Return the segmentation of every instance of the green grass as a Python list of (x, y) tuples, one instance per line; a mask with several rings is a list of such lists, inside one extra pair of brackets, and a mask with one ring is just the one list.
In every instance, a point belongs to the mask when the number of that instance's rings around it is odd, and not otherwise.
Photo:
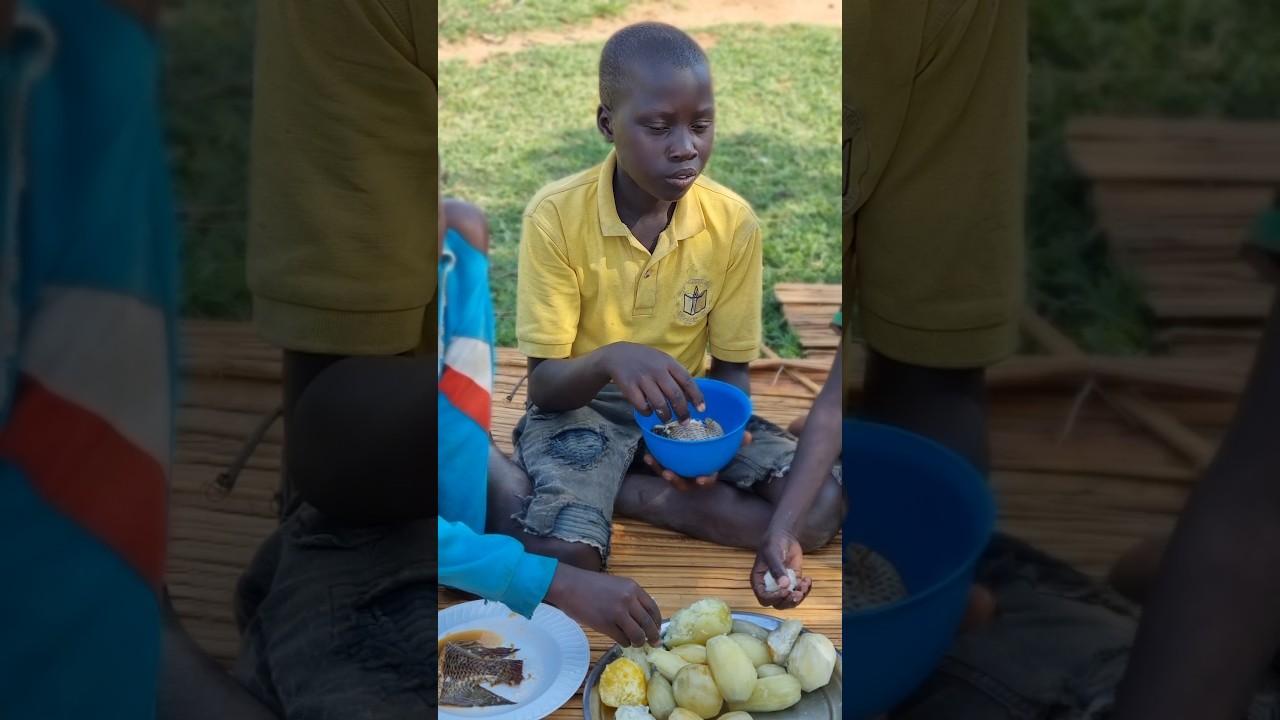
[[(769, 29), (738, 26), (715, 30), (718, 42), (709, 50), (717, 92), (717, 137), (708, 175), (743, 195), (754, 206), (764, 228), (766, 289), (777, 281), (840, 282), (839, 231), (839, 34), (836, 29), (812, 28)], [(439, 122), (447, 194), (479, 205), (490, 217), (492, 274), (500, 344), (514, 344), (515, 277), (521, 213), (529, 198), (547, 182), (598, 164), (610, 150), (595, 128), (597, 43), (570, 46), (544, 47), (496, 59), (474, 68), (452, 62), (441, 67), (442, 112)], [(772, 297), (766, 304), (766, 342), (784, 354), (800, 350)]]
[[(1280, 112), (1280, 7), (1271, 0), (1092, 0), (1087, 3), (1031, 1), (1031, 154), (1028, 216), (1031, 245), (1030, 300), (1085, 347), (1096, 352), (1134, 352), (1145, 348), (1150, 337), (1138, 287), (1112, 265), (1089, 208), (1087, 187), (1068, 164), (1061, 136), (1065, 119), (1083, 113), (1276, 119)], [(836, 134), (834, 32), (734, 28), (713, 47), (723, 120), (710, 175), (729, 184), (757, 205), (768, 232), (769, 280), (822, 280), (838, 278), (835, 238), (818, 237), (819, 228), (834, 228), (837, 201), (799, 195), (804, 187), (838, 187)], [(181, 198), (185, 244), (184, 312), (199, 317), (246, 318), (249, 311), (243, 264), (253, 7), (249, 0), (166, 0), (164, 28), (168, 125)], [(445, 104), (441, 124), (450, 192), (482, 205), (493, 220), (500, 310), (511, 312), (512, 251), (520, 205), (544, 182), (596, 162), (606, 149), (592, 129), (592, 70), (598, 45), (537, 50), (492, 60), (472, 70), (453, 63), (440, 67)], [(586, 19), (600, 13), (589, 0), (509, 0), (505, 12), (479, 11), (499, 6), (468, 0), (450, 0), (447, 9), (461, 13), (440, 28), (444, 37), (460, 37), (469, 23), (485, 34)], [(794, 352), (784, 341), (775, 307), (770, 309), (769, 341)], [(781, 106), (760, 82), (776, 82), (797, 102)], [(496, 130), (508, 121), (543, 139), (537, 147), (525, 136)], [(778, 123), (779, 118), (817, 118), (814, 126)], [(464, 115), (486, 128), (464, 126)]]
[(509, 33), (569, 26), (599, 17), (617, 16), (631, 4), (631, 0), (445, 0), (440, 3), (438, 26), (439, 37), (446, 42), (456, 42), (470, 37), (499, 38)]

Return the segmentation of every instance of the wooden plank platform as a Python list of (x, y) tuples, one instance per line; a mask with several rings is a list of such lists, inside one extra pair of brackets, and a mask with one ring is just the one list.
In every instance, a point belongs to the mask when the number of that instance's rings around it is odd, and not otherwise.
[[(1100, 577), (1119, 554), (1150, 532), (1169, 527), (1197, 476), (1194, 462), (1151, 431), (1150, 420), (1123, 415), (1108, 403), (1117, 390), (1134, 387), (1160, 413), (1214, 447), (1230, 420), (1245, 375), (1237, 369), (1194, 358), (1115, 359), (1039, 356), (1012, 358), (989, 372), (990, 420), (1000, 527)], [(281, 452), (279, 426), (274, 427), (249, 461), (234, 492), (224, 497), (210, 492), (210, 483), (230, 464), (250, 434), (279, 401), (279, 356), (243, 324), (190, 322), (185, 325), (183, 368), (185, 376), (173, 488), (173, 515), (168, 578), (177, 609), (197, 641), (225, 666), (231, 664), (238, 646), (230, 602), (237, 576), (275, 523), (274, 500)], [(713, 546), (618, 517), (613, 570), (643, 582), (667, 612), (710, 593), (746, 610), (756, 607), (745, 580), (752, 553)], [(829, 363), (819, 360), (758, 360), (751, 376), (759, 410), (782, 425), (808, 411), (813, 393), (779, 368), (784, 365), (820, 384)], [(840, 552), (838, 542), (808, 557), (806, 567), (816, 579), (815, 591), (796, 615), (840, 642), (837, 585)], [(523, 406), (523, 386), (506, 400), (524, 373), (524, 360), (512, 349), (499, 349), (494, 406), (494, 437), (509, 452), (511, 432)], [(578, 698), (553, 718), (581, 717)], [(594, 660), (605, 647), (604, 638), (590, 633)], [(671, 573), (672, 557), (694, 570)], [(442, 606), (459, 600), (448, 591), (441, 596)], [(1082, 388), (1104, 387), (1107, 398), (1094, 391), (1081, 395)], [(856, 399), (861, 374), (852, 377)]]
[(799, 338), (805, 358), (831, 358), (835, 354), (840, 338), (831, 328), (832, 318), (842, 305), (842, 286), (838, 284), (777, 283), (774, 287), (774, 294), (782, 306), (784, 318)]
[(1248, 364), (1275, 291), (1239, 256), (1241, 244), (1280, 186), (1280, 123), (1212, 120), (1178, 120), (1084, 117), (1069, 122), (1066, 133), (1068, 149), (1076, 166), (1090, 180), (1097, 219), (1117, 260), (1136, 275), (1160, 329), (1160, 342), (1173, 354), (1200, 357), (1210, 353), (1232, 356), (1239, 365)]

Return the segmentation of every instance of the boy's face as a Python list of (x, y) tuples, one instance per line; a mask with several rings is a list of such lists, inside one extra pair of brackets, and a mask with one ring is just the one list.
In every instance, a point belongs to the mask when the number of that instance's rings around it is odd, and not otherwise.
[(636, 67), (633, 71), (631, 92), (612, 109), (601, 105), (598, 115), (598, 126), (605, 138), (615, 144), (619, 168), (640, 188), (655, 199), (673, 202), (683, 197), (709, 161), (713, 147), (715, 106), (709, 69), (704, 65), (679, 70), (659, 64)]

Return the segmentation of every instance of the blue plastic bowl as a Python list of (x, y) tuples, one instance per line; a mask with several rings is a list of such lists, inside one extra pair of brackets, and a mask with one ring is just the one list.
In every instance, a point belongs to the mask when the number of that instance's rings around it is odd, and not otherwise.
[(633, 409), (633, 416), (643, 431), (644, 440), (651, 454), (664, 467), (686, 478), (710, 475), (720, 471), (731, 462), (740, 447), (747, 423), (753, 411), (751, 398), (734, 385), (711, 379), (699, 378), (694, 380), (703, 394), (706, 409), (703, 413), (690, 408), (690, 416), (699, 420), (709, 416), (717, 421), (726, 432), (723, 436), (707, 440), (695, 441), (674, 440), (654, 434), (651, 428), (662, 423), (655, 412), (645, 417)]
[(977, 561), (990, 540), (995, 520), (994, 500), (985, 479), (967, 461), (932, 440), (896, 428), (846, 419), (843, 427), (844, 486), (850, 507), (843, 526), (843, 544), (860, 543), (884, 556), (895, 565), (908, 589), (909, 597), (895, 604), (843, 614), (844, 718), (871, 720), (887, 712), (917, 690), (940, 662), (953, 639), (966, 608)]

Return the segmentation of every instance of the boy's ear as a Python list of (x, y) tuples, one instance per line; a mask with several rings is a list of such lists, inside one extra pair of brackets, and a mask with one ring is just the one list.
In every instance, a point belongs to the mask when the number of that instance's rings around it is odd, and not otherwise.
[(602, 103), (598, 106), (597, 115), (597, 127), (606, 141), (611, 144), (614, 142), (612, 123), (612, 112), (609, 107)]

